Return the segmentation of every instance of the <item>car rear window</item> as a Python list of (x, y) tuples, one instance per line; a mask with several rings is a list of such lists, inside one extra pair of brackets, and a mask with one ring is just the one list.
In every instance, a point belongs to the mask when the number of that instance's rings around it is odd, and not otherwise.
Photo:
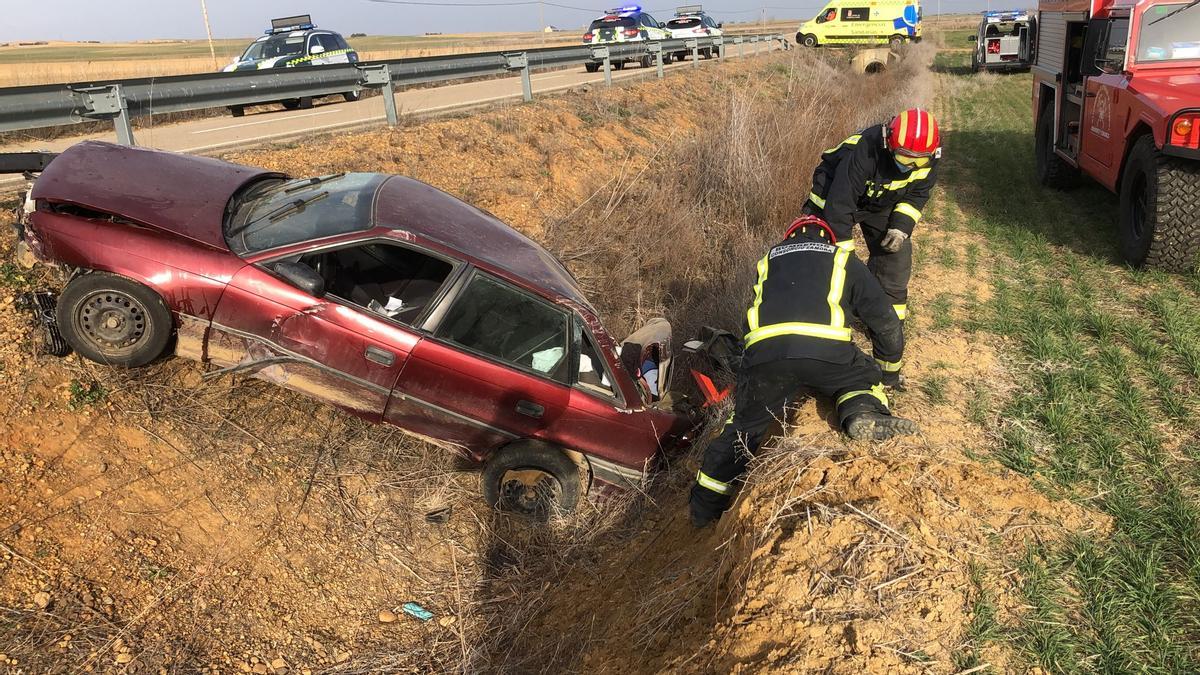
[(590, 29), (594, 31), (605, 28), (615, 29), (616, 28), (625, 28), (634, 27), (636, 24), (635, 20), (631, 18), (614, 17), (610, 18), (598, 19), (592, 22)]
[(673, 29), (678, 29), (693, 28), (699, 26), (701, 22), (699, 18), (687, 18), (685, 19), (676, 19), (672, 20), (667, 23), (668, 28)]
[(241, 256), (310, 240), (358, 231), (365, 231), (371, 227), (374, 195), (388, 176), (374, 173), (351, 173), (286, 181), (275, 179), (255, 183), (235, 196), (227, 208), (226, 239), (231, 249)]

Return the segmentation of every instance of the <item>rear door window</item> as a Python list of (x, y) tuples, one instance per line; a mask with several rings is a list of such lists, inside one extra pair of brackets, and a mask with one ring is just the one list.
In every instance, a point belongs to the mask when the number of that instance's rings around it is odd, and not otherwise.
[(546, 301), (487, 274), (477, 271), (451, 306), (435, 332), (435, 337), (511, 366), (564, 383), (568, 381), (568, 336), (569, 316), (565, 311)]
[(868, 7), (859, 7), (857, 8), (846, 8), (842, 9), (841, 18), (844, 21), (865, 21), (869, 20), (870, 10)]

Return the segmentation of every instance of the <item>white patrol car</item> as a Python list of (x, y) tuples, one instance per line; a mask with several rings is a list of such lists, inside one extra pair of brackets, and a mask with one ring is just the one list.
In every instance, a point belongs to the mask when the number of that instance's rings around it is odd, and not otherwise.
[[(649, 41), (668, 39), (670, 34), (665, 25), (637, 6), (627, 6), (610, 10), (592, 22), (583, 37), (583, 43), (590, 45), (594, 45)], [(648, 67), (655, 65), (651, 56), (644, 56), (640, 60), (642, 67)], [(597, 72), (602, 64), (596, 62), (586, 64), (586, 71)], [(612, 59), (614, 69), (624, 68), (625, 60)]]
[[(666, 26), (672, 38), (679, 39), (706, 38), (715, 37), (723, 35), (722, 24), (717, 22), (705, 13), (701, 5), (678, 6), (675, 13), (675, 18), (667, 22)], [(713, 49), (709, 47), (699, 49), (699, 54), (706, 59), (713, 57)], [(672, 54), (675, 60), (682, 61), (689, 52), (685, 51), (677, 51)]]
[[(336, 64), (356, 63), (359, 59), (357, 54), (339, 33), (327, 30), (318, 30), (308, 14), (272, 19), (270, 28), (221, 72), (227, 72)], [(311, 99), (289, 99), (281, 102), (285, 108), (292, 109), (311, 106)], [(360, 92), (346, 92), (341, 95), (349, 102), (360, 99)], [(230, 108), (235, 116), (242, 116), (242, 106), (235, 106)]]

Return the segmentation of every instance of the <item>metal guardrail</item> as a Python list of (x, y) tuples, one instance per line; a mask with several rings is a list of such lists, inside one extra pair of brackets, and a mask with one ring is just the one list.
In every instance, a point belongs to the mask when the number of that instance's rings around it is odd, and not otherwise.
[(683, 51), (690, 52), (696, 67), (700, 49), (712, 49), (723, 59), (729, 46), (736, 46), (744, 57), (746, 44), (777, 43), (785, 50), (789, 45), (785, 35), (768, 34), (545, 48), (516, 52), (489, 52), (320, 66), (116, 80), (81, 83), (27, 86), (0, 89), (0, 132), (70, 125), (97, 120), (113, 120), (119, 142), (134, 145), (132, 117), (222, 107), (233, 107), (382, 88), (388, 123), (394, 125), (399, 121), (394, 99), (394, 86), (492, 76), (521, 71), (524, 100), (532, 100), (531, 72), (591, 63), (604, 71), (606, 84), (612, 85), (611, 72), (616, 62), (648, 59), (656, 63), (658, 76), (662, 78), (664, 55)]

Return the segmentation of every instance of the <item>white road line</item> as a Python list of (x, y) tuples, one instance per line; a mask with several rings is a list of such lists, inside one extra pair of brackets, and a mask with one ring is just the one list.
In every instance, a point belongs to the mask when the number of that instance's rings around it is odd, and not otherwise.
[(247, 122), (224, 126), (207, 129), (192, 131), (191, 134), (201, 134), (257, 125), (284, 122), (288, 120), (297, 119), (339, 112), (338, 110), (325, 110), (308, 113), (295, 115), (287, 117), (273, 117), (270, 119), (258, 121)]

